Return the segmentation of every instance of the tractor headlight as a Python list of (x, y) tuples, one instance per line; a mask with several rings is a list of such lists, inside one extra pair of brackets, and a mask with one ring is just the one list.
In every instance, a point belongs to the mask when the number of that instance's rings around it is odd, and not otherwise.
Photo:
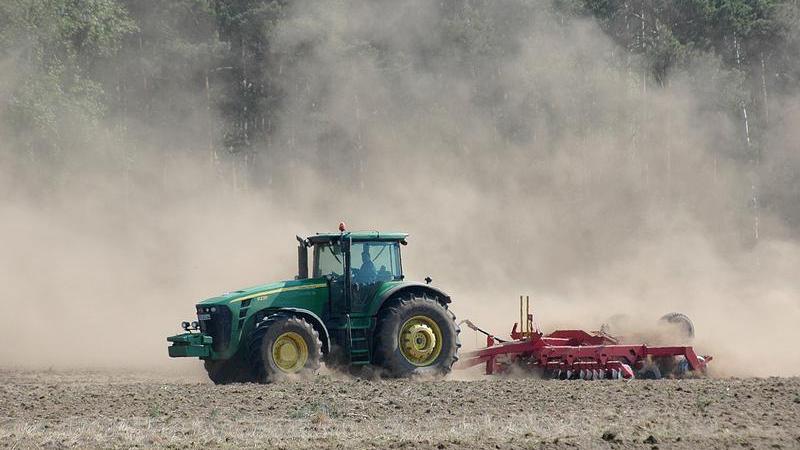
[(181, 323), (181, 327), (187, 332), (191, 324), (189, 322), (185, 321)]
[(191, 328), (195, 330), (199, 328), (199, 322), (197, 321), (193, 321), (191, 324)]
[(214, 311), (215, 313), (217, 309), (216, 308), (216, 307), (212, 307), (208, 310), (213, 313)]

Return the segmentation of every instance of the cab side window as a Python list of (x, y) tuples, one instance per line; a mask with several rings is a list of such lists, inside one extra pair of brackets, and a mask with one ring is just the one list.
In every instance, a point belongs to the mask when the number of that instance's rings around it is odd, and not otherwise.
[(315, 245), (315, 261), (313, 273), (313, 277), (319, 277), (327, 275), (340, 276), (343, 272), (343, 255), (341, 254), (341, 250), (337, 245), (329, 244)]
[(367, 284), (401, 279), (402, 271), (401, 272), (399, 253), (399, 244), (395, 242), (360, 242), (352, 244), (351, 253), (354, 281), (358, 283)]

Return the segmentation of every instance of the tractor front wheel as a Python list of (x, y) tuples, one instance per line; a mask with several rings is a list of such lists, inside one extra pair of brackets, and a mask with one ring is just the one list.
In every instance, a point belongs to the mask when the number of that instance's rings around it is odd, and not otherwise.
[(249, 342), (251, 367), (256, 380), (262, 383), (276, 381), (290, 375), (300, 375), (311, 374), (319, 368), (322, 357), (322, 344), (317, 331), (305, 319), (287, 314), (275, 314), (268, 317), (258, 324), (252, 334)]
[(226, 360), (204, 360), (204, 367), (211, 381), (215, 384), (227, 384), (241, 382), (252, 382), (252, 377), (249, 368), (240, 358)]
[(455, 316), (434, 298), (411, 296), (399, 300), (385, 309), (380, 316), (378, 328), (376, 333), (375, 360), (385, 371), (386, 375), (394, 377), (404, 377), (416, 375), (442, 376), (450, 372), (457, 359), (457, 352), (460, 345), (458, 338), (459, 328), (455, 321)]

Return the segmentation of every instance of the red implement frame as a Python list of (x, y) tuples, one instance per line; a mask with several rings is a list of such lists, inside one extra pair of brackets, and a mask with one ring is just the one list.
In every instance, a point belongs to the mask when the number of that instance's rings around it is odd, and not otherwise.
[(690, 371), (704, 372), (710, 356), (698, 357), (691, 346), (649, 346), (642, 344), (620, 344), (617, 339), (602, 332), (589, 333), (581, 330), (558, 330), (546, 335), (533, 327), (533, 318), (528, 306), (527, 319), (524, 323), (524, 330), (517, 331), (518, 324), (514, 324), (511, 334), (513, 341), (507, 342), (498, 342), (494, 336), (487, 335), (487, 348), (467, 353), (466, 359), (459, 362), (457, 367), (462, 369), (482, 364), (486, 366), (486, 374), (501, 373), (507, 371), (515, 362), (530, 368), (536, 368), (562, 378), (634, 378), (634, 370), (639, 370), (657, 358), (684, 357)]

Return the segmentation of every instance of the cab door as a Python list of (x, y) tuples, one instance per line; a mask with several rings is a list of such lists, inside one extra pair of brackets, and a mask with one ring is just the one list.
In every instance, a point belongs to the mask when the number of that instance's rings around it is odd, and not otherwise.
[(312, 276), (325, 278), (329, 285), (330, 304), (329, 312), (330, 318), (340, 318), (349, 313), (350, 294), (349, 257), (348, 239), (342, 239), (343, 242), (338, 241), (327, 243), (319, 243), (314, 246), (314, 272)]
[(352, 315), (359, 315), (366, 314), (376, 293), (384, 282), (402, 279), (402, 272), (400, 267), (399, 248), (398, 242), (376, 241), (365, 241), (363, 242), (353, 242), (350, 248), (351, 281), (350, 285), (351, 311)]

